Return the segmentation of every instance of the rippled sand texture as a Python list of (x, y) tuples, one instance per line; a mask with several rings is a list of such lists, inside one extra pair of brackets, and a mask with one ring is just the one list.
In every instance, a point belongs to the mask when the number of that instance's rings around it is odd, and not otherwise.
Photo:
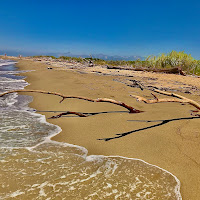
[(179, 195), (177, 180), (170, 174), (156, 167), (147, 164), (139, 160), (134, 160), (116, 157), (91, 156), (87, 157), (83, 156), (85, 152), (75, 147), (69, 147), (51, 143), (46, 143), (30, 151), (23, 149), (1, 149), (1, 155), (6, 155), (1, 159), (0, 166), (0, 199), (52, 199), (84, 199), (88, 200), (99, 199), (149, 199), (161, 199), (165, 200), (170, 199), (179, 199)]

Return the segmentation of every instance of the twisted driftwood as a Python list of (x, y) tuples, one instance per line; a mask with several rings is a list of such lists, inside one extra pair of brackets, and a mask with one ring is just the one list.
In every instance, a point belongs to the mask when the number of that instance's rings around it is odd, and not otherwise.
[[(117, 134), (115, 136), (111, 137), (98, 139), (99, 140), (108, 141), (126, 136), (133, 133), (161, 126), (168, 123), (172, 121), (184, 120), (191, 119), (195, 119), (200, 118), (200, 104), (192, 100), (177, 94), (171, 93), (166, 92), (155, 89), (154, 92), (169, 96), (173, 97), (175, 98), (167, 98), (159, 99), (156, 95), (152, 93), (154, 99), (147, 99), (143, 97), (134, 95), (129, 95), (135, 98), (139, 101), (142, 101), (148, 104), (157, 103), (167, 102), (171, 102), (188, 103), (198, 109), (194, 111), (192, 111), (193, 113), (191, 114), (196, 115), (192, 117), (180, 118), (171, 119), (161, 120), (147, 121), (149, 120), (128, 120), (131, 121), (135, 121), (139, 122), (143, 121), (148, 122), (160, 122), (157, 124), (141, 128), (126, 132)], [(193, 114), (194, 112), (197, 114)]]
[[(63, 99), (60, 102), (60, 103), (66, 99), (68, 98), (72, 98), (84, 100), (92, 102), (105, 102), (115, 104), (123, 107), (130, 111), (128, 112), (131, 113), (140, 113), (144, 111), (138, 110), (122, 102), (111, 99), (105, 98), (92, 99), (90, 98), (78, 96), (66, 95), (60, 94), (62, 93), (51, 92), (39, 90), (12, 90), (14, 91), (10, 91), (0, 94), (0, 98), (1, 97), (7, 94), (18, 92), (32, 92), (46, 94), (55, 95), (60, 97)], [(86, 117), (87, 115), (84, 116), (79, 113), (74, 112), (72, 113), (66, 113), (69, 114), (75, 114), (82, 117)]]
[(174, 93), (170, 93), (156, 89), (152, 90), (157, 93), (173, 97), (176, 97), (174, 98), (165, 98), (161, 99), (157, 98), (157, 96), (155, 94), (151, 93), (153, 95), (154, 99), (147, 99), (143, 97), (134, 95), (129, 95), (135, 98), (139, 101), (142, 101), (148, 104), (158, 103), (167, 102), (174, 102), (183, 103), (187, 103), (195, 107), (196, 108), (198, 109), (194, 111), (191, 112), (196, 112), (195, 116), (200, 116), (200, 104), (199, 104), (196, 102), (192, 100), (182, 96)]
[(182, 70), (180, 67), (176, 67), (169, 69), (162, 69), (146, 68), (141, 68), (143, 67), (137, 68), (132, 67), (120, 66), (107, 66), (107, 69), (113, 69), (124, 70), (139, 71), (155, 72), (162, 73), (175, 74), (179, 74), (184, 76), (186, 75)]

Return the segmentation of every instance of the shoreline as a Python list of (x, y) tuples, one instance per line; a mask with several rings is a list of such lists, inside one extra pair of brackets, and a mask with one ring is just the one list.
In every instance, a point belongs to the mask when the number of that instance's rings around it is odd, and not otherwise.
[[(143, 154), (142, 152), (142, 154), (138, 152), (136, 153), (130, 152), (131, 148), (129, 151), (126, 147), (123, 146), (127, 143), (127, 138), (125, 142), (120, 142), (116, 141), (118, 147), (119, 146), (121, 145), (122, 149), (121, 150), (123, 151), (111, 151), (111, 149), (116, 147), (116, 145), (111, 142), (112, 144), (108, 146), (112, 146), (111, 148), (107, 148), (103, 151), (107, 153), (107, 154), (115, 152), (121, 152), (119, 153), (123, 154), (118, 156), (123, 156), (124, 153), (126, 158), (131, 159), (138, 158), (138, 159), (148, 163), (155, 163), (156, 159), (151, 154), (151, 159), (147, 159), (139, 158), (137, 157), (148, 157), (148, 155), (145, 155), (146, 150)], [(31, 103), (30, 107), (37, 108), (35, 109), (40, 110), (44, 107), (46, 111), (47, 110), (51, 108), (57, 108), (58, 104), (56, 104), (57, 106), (52, 106), (55, 102), (55, 98), (47, 95), (49, 97), (44, 97), (41, 95), (36, 94), (30, 95), (34, 97), (34, 101)], [(70, 123), (69, 122), (66, 126), (65, 123), (68, 119), (64, 117), (62, 118), (64, 119), (51, 120), (46, 120), (52, 124), (60, 124), (57, 126), (59, 126), (63, 129), (62, 127), (65, 127), (62, 132), (57, 135), (57, 136), (53, 137), (53, 139), (59, 142), (63, 141), (72, 144), (74, 143), (68, 142), (69, 139), (71, 140), (69, 141), (73, 141), (76, 143), (75, 141), (80, 140), (76, 138), (81, 135), (78, 135), (74, 140), (73, 138), (68, 138), (68, 135), (62, 137), (63, 133), (69, 128), (66, 128)], [(92, 110), (97, 109), (98, 111), (105, 108), (110, 110), (110, 106), (113, 111), (118, 110), (118, 108), (121, 112), (123, 109), (119, 109), (119, 107), (111, 105), (107, 105), (99, 106), (99, 108), (94, 108), (97, 106), (89, 105), (85, 102), (75, 102), (76, 106), (73, 106), (73, 102), (70, 102), (70, 106), (72, 106), (72, 108), (77, 108), (82, 109), (82, 106), (79, 104), (82, 104), (87, 107), (86, 112), (88, 108)], [(19, 63), (18, 65), (21, 69), (25, 68), (36, 65), (35, 69), (38, 70), (44, 74), (39, 77), (43, 77), (48, 74), (52, 76), (56, 76), (51, 74), (55, 72), (56, 71), (46, 70), (47, 66), (43, 64), (33, 62), (35, 63), (30, 64), (29, 61), (25, 61), (25, 65), (29, 62), (30, 66), (23, 66), (23, 65)], [(31, 86), (26, 86), (30, 89), (42, 89), (37, 87), (43, 87), (43, 85), (37, 84), (37, 86), (34, 85), (34, 81), (38, 82), (37, 77), (37, 72), (30, 72), (27, 74), (25, 74), (28, 78), (25, 80), (32, 84)], [(113, 82), (113, 78), (103, 76), (102, 75), (100, 79), (105, 79), (103, 78), (107, 79), (100, 83), (104, 83), (104, 81), (108, 81), (110, 83), (106, 85), (108, 85), (113, 83), (117, 88), (122, 87), (125, 91), (126, 89), (124, 88), (128, 86), (125, 86), (120, 83), (115, 83)], [(118, 95), (120, 96), (131, 103), (132, 102), (137, 109), (138, 107), (145, 108), (145, 109), (152, 106), (150, 105), (145, 106), (141, 103), (137, 103), (132, 99), (127, 97), (123, 97), (123, 95)], [(98, 152), (99, 150), (94, 148), (94, 145), (90, 146), (88, 141), (87, 143), (86, 141), (86, 148), (83, 144), (77, 146), (82, 146), (87, 149), (89, 151), (89, 155), (94, 154), (91, 152)], [(83, 132), (86, 133), (88, 128), (89, 130), (90, 126), (97, 120), (90, 119), (88, 117), (87, 121), (89, 120), (91, 124), (87, 125), (89, 124), (86, 122), (82, 123), (80, 128), (81, 132), (85, 124), (87, 127)], [(86, 82), (88, 81), (83, 78), (83, 74), (79, 74), (75, 72), (66, 71), (69, 75), (68, 78), (70, 78), (70, 76), (74, 76), (75, 78), (77, 75), (80, 82), (80, 79)], [(187, 194), (187, 191), (183, 192), (182, 193), (183, 188), (181, 186), (181, 193), (183, 197), (183, 199), (195, 199), (195, 196), (191, 198), (190, 195), (192, 194)], [(107, 126), (112, 125), (110, 126), (116, 130), (119, 130), (115, 128), (115, 124), (106, 123), (106, 121), (101, 118), (97, 117), (93, 117), (98, 119), (99, 120), (103, 120), (103, 122), (101, 125), (103, 124)], [(47, 85), (50, 87), (45, 86), (45, 88), (49, 88), (49, 91), (55, 91), (56, 93), (56, 89), (59, 88), (59, 90), (64, 90), (60, 88), (61, 87), (61, 83), (56, 86), (60, 86), (60, 87), (54, 87), (54, 90), (50, 90), (52, 85)], [(115, 90), (115, 95), (111, 95), (111, 92), (114, 90), (110, 90), (106, 89), (109, 91), (106, 91), (111, 97), (114, 96), (116, 100), (120, 100), (123, 98), (117, 98), (116, 92)], [(159, 168), (164, 169), (169, 172), (176, 175), (177, 177), (176, 173), (172, 172), (164, 167), (163, 166), (163, 162), (160, 162), (162, 165), (160, 163), (159, 165), (155, 164), (155, 165), (161, 167)], [(138, 141), (142, 142), (142, 141), (146, 140), (143, 135), (143, 133), (138, 133), (139, 135), (142, 134), (141, 135)], [(101, 94), (104, 95), (106, 94), (98, 89), (98, 93), (100, 94), (94, 94), (96, 95), (100, 95), (100, 96), (97, 97), (108, 97), (108, 96), (101, 96)], [(97, 130), (96, 127), (92, 127), (92, 130), (90, 130), (88, 135), (90, 135), (90, 133), (94, 133), (95, 130)], [(136, 119), (138, 118), (142, 119), (144, 117), (144, 113), (143, 116), (139, 117), (140, 114), (134, 114)], [(127, 118), (127, 113), (125, 114), (121, 114), (124, 120), (128, 119), (130, 115)], [(96, 77), (99, 75), (90, 74), (92, 75), (87, 75), (90, 77), (95, 76), (94, 80), (99, 78)], [(58, 75), (62, 77), (63, 75), (62, 71), (60, 69), (60, 73), (59, 70), (57, 75)], [(80, 88), (79, 87), (79, 91), (83, 94), (88, 93), (88, 92), (80, 90)], [(52, 102), (47, 105), (46, 104), (47, 100), (50, 100), (50, 98)], [(47, 118), (49, 114), (50, 113), (46, 113), (38, 112), (44, 114)], [(80, 83), (77, 83), (77, 79), (76, 82), (71, 85), (80, 85)], [(140, 92), (139, 89), (132, 89), (138, 93)], [(80, 122), (79, 117), (78, 120), (76, 118), (75, 120), (77, 123)], [(75, 127), (74, 127), (72, 125), (73, 131), (77, 131)], [(64, 105), (60, 106), (60, 104), (59, 107), (64, 109)], [(114, 120), (119, 122), (119, 119), (115, 119), (115, 117), (114, 116)], [(32, 73), (36, 74), (30, 78)], [(107, 132), (114, 132), (111, 129)], [(91, 91), (89, 95), (94, 95)], [(128, 144), (130, 148), (131, 143), (129, 142)], [(137, 154), (141, 156), (130, 156), (133, 155), (137, 155)], [(48, 80), (43, 80), (42, 83), (43, 83)], [(96, 136), (100, 133), (98, 130)], [(100, 141), (100, 145), (102, 146), (102, 141)], [(90, 147), (89, 150), (87, 147), (88, 144)], [(151, 160), (154, 162), (150, 162), (146, 160)], [(154, 113), (153, 118), (157, 115)], [(123, 127), (121, 130), (127, 129)], [(94, 141), (94, 137), (90, 142)], [(159, 105), (157, 109), (159, 110), (160, 106)], [(181, 113), (184, 113), (187, 109), (183, 110), (185, 111)], [(131, 126), (126, 123), (129, 127), (130, 129), (130, 127)], [(73, 89), (70, 91), (74, 91), (74, 87)], [(95, 88), (93, 88), (93, 91), (95, 91)], [(58, 102), (58, 100), (56, 97), (56, 101)], [(109, 118), (105, 119), (109, 121)], [(71, 118), (69, 121), (73, 122), (72, 121)], [(123, 126), (123, 123), (119, 125)], [(154, 130), (152, 134), (155, 134)], [(87, 138), (84, 138), (81, 140), (85, 139), (89, 139)], [(84, 141), (81, 141), (81, 143), (84, 143)], [(104, 148), (106, 144), (103, 144)], [(103, 154), (103, 155), (108, 156), (108, 155)], [(118, 154), (112, 154), (114, 155), (118, 155)], [(91, 87), (91, 84), (88, 85)], [(149, 141), (152, 143), (152, 140)], [(64, 93), (62, 94), (66, 94), (68, 93)], [(75, 111), (79, 111), (78, 109)], [(63, 122), (59, 122), (59, 120), (61, 121)], [(181, 184), (182, 186), (182, 182), (181, 180)], [(104, 127), (102, 130), (105, 129)], [(180, 180), (179, 176), (178, 179)], [(141, 149), (144, 150), (144, 148)], [(167, 167), (170, 168), (170, 166)], [(83, 95), (86, 96), (88, 95)], [(93, 103), (88, 103), (91, 104)], [(174, 108), (177, 106), (173, 107)], [(150, 118), (152, 117), (151, 115)]]

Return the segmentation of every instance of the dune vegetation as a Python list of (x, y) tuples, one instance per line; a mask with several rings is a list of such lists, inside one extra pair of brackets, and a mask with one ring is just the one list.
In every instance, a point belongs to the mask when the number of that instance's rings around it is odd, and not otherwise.
[(144, 60), (127, 61), (123, 60), (116, 60), (118, 61), (110, 60), (103, 60), (103, 59), (88, 57), (90, 58), (75, 57), (61, 56), (57, 58), (53, 56), (34, 56), (32, 57), (39, 58), (45, 57), (47, 58), (65, 60), (71, 62), (75, 62), (84, 63), (91, 62), (96, 65), (120, 66), (127, 66), (135, 68), (142, 68), (163, 69), (168, 69), (178, 67), (182, 70), (187, 74), (200, 75), (200, 60), (197, 60), (192, 57), (191, 54), (187, 54), (183, 51), (179, 52), (175, 51), (171, 51), (171, 52), (167, 54), (163, 53), (161, 55), (157, 56), (153, 56), (153, 55), (149, 56)]

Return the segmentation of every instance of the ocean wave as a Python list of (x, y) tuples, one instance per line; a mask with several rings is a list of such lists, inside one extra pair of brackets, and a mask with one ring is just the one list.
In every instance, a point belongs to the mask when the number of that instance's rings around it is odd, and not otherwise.
[(13, 65), (17, 63), (17, 62), (10, 60), (6, 60), (0, 59), (0, 67), (3, 66), (9, 65)]
[(9, 74), (13, 75), (23, 73), (25, 73), (30, 72), (35, 70), (22, 70), (20, 71), (0, 71), (0, 75)]

